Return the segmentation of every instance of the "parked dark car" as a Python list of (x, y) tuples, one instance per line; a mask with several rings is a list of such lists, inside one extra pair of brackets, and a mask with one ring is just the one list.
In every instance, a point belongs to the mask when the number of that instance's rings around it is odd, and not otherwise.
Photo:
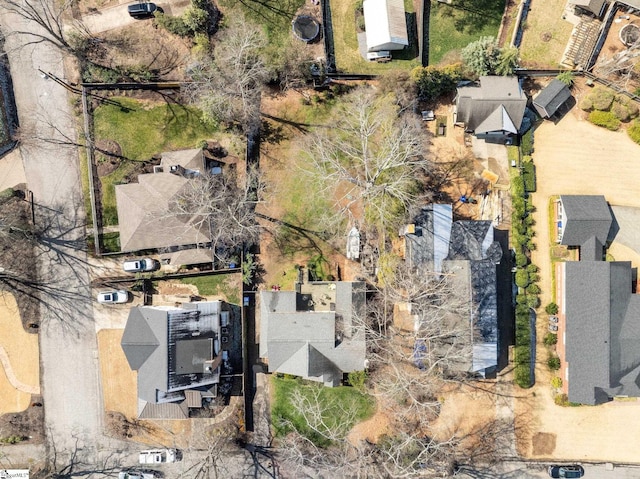
[(142, 2), (134, 4), (128, 6), (128, 14), (134, 18), (144, 18), (151, 17), (158, 9), (157, 4), (150, 2)]
[(556, 479), (564, 478), (565, 479), (570, 479), (581, 478), (584, 474), (584, 470), (582, 466), (578, 465), (553, 465), (548, 467), (548, 472), (549, 476)]

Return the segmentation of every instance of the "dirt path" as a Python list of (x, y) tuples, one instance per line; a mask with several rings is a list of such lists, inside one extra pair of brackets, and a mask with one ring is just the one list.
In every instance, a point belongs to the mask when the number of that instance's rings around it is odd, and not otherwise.
[[(541, 300), (543, 306), (551, 301), (551, 273), (549, 225), (549, 201), (552, 195), (569, 194), (605, 195), (609, 204), (640, 207), (638, 188), (640, 180), (640, 162), (632, 161), (640, 156), (640, 147), (631, 141), (624, 132), (613, 133), (579, 119), (580, 112), (573, 110), (557, 124), (546, 122), (536, 129), (534, 159), (536, 166), (538, 191), (534, 195), (537, 249), (532, 253), (533, 261), (540, 269)], [(545, 364), (548, 355), (540, 341), (537, 350), (536, 385), (528, 391), (520, 391), (525, 398), (516, 400), (516, 410), (520, 436), (519, 450), (527, 456), (570, 459), (607, 460), (625, 462), (637, 462), (637, 446), (640, 442), (640, 428), (630, 426), (627, 418), (639, 412), (640, 402), (613, 402), (602, 406), (573, 408), (556, 406), (553, 402), (550, 385), (551, 376)], [(614, 245), (617, 260), (633, 260), (637, 257), (623, 258), (624, 249)], [(537, 328), (538, 338), (542, 338), (547, 329), (544, 321), (538, 321)], [(549, 447), (537, 447), (532, 438), (544, 439)]]

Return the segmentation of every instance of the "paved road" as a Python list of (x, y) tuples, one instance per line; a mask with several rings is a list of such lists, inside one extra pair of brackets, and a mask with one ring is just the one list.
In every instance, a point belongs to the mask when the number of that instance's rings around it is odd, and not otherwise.
[[(27, 182), (37, 205), (36, 226), (45, 229), (38, 250), (37, 265), (40, 279), (45, 285), (41, 293), (42, 324), (40, 338), (42, 385), (46, 417), (48, 453), (52, 456), (54, 448), (61, 465), (73, 452), (78, 451), (77, 460), (91, 464), (99, 463), (100, 453), (109, 454), (109, 449), (119, 450), (122, 446), (102, 435), (102, 403), (98, 373), (97, 347), (90, 292), (87, 258), (84, 248), (85, 225), (77, 150), (41, 141), (36, 143), (27, 141), (21, 148)], [(16, 16), (3, 13), (0, 17), (0, 24), (7, 35), (6, 43), (21, 126), (26, 131), (34, 132), (34, 137), (51, 138), (57, 135), (56, 130), (75, 135), (67, 90), (39, 75), (38, 68), (64, 78), (61, 52), (46, 42), (22, 48), (24, 38), (9, 34), (13, 30), (33, 30), (34, 26)]]
[[(481, 468), (469, 469), (463, 468), (457, 477), (468, 479), (536, 479), (549, 478), (547, 471), (548, 464), (542, 463), (504, 462), (504, 463), (485, 468)], [(585, 470), (585, 479), (593, 478), (596, 479), (640, 479), (640, 468), (636, 467), (626, 467), (601, 464), (582, 464)]]

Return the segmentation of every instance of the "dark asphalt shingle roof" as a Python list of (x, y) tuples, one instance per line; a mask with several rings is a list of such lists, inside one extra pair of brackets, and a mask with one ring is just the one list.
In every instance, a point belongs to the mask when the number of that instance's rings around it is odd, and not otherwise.
[(571, 93), (569, 89), (565, 84), (555, 78), (551, 83), (540, 92), (533, 100), (533, 105), (540, 115), (545, 118), (548, 118), (554, 115), (561, 106), (571, 97)]
[(609, 232), (612, 222), (612, 216), (608, 205), (604, 196), (600, 195), (562, 195), (560, 198), (565, 215), (563, 221), (563, 231), (561, 244), (572, 246), (580, 246), (594, 236), (601, 244), (606, 244)]
[(609, 395), (640, 395), (637, 372), (633, 378), (625, 377), (640, 364), (640, 296), (632, 294), (632, 271), (630, 262), (579, 261), (565, 263), (566, 356), (569, 372), (569, 401), (587, 404), (596, 404), (608, 400)]
[[(456, 104), (457, 112), (457, 121), (464, 123), (466, 129), (478, 133), (503, 130), (510, 131), (511, 123), (518, 130), (522, 123), (527, 103), (527, 99), (516, 77), (484, 76), (479, 78), (479, 85), (475, 85), (459, 87)], [(483, 125), (487, 119), (491, 120)], [(480, 126), (482, 131), (477, 130)]]

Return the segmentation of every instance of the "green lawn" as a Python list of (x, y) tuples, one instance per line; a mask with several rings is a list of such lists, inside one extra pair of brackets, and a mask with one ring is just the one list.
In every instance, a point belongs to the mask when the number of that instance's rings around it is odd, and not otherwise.
[(571, 35), (572, 25), (562, 18), (563, 10), (566, 2), (562, 0), (531, 0), (531, 6), (525, 22), (525, 26), (520, 49), (520, 53), (523, 65), (532, 68), (557, 67)]
[[(393, 53), (394, 60), (386, 63), (369, 62), (362, 57), (359, 51), (355, 20), (355, 9), (359, 0), (332, 0), (331, 5), (331, 14), (333, 26), (333, 34), (337, 68), (339, 71), (351, 73), (374, 74), (380, 74), (390, 70), (405, 69), (409, 70), (420, 65), (419, 59), (415, 58), (417, 54), (417, 46), (410, 50)], [(412, 1), (405, 1), (405, 8), (408, 13), (413, 13)]]
[(182, 283), (194, 285), (197, 287), (200, 295), (207, 296), (221, 295), (226, 297), (226, 299), (229, 303), (239, 305), (240, 303), (240, 288), (239, 284), (240, 278), (240, 274), (220, 274), (216, 275), (201, 276), (192, 278), (185, 278), (181, 279)]
[[(325, 438), (311, 430), (302, 416), (294, 413), (290, 400), (294, 390), (299, 390), (309, 399), (315, 392), (319, 392), (320, 403), (326, 407), (322, 418), (330, 428), (337, 426), (343, 431), (348, 431), (356, 422), (361, 421), (369, 417), (374, 413), (375, 403), (374, 399), (370, 396), (362, 394), (352, 387), (344, 386), (332, 388), (325, 387), (319, 384), (288, 377), (281, 377), (274, 376), (272, 380), (273, 390), (273, 401), (271, 410), (272, 422), (277, 436), (281, 436), (291, 431), (291, 426), (283, 425), (282, 420), (289, 422), (296, 430), (319, 446), (326, 446), (330, 444)], [(350, 423), (345, 423), (344, 415), (341, 408), (353, 403), (357, 408), (356, 420)]]
[(429, 27), (429, 65), (436, 65), (445, 59), (445, 63), (450, 63), (459, 57), (459, 51), (470, 43), (484, 36), (497, 36), (504, 8), (504, 0), (478, 0), (474, 2), (467, 0), (459, 0), (450, 5), (432, 0)]
[(97, 108), (94, 113), (94, 131), (96, 140), (104, 139), (116, 141), (121, 147), (123, 156), (132, 160), (148, 160), (154, 155), (166, 151), (187, 148), (195, 148), (200, 140), (211, 138), (215, 130), (205, 125), (200, 118), (200, 113), (197, 109), (174, 104), (160, 104), (148, 105), (129, 98), (112, 98), (126, 108), (122, 108), (112, 105), (103, 105)]

